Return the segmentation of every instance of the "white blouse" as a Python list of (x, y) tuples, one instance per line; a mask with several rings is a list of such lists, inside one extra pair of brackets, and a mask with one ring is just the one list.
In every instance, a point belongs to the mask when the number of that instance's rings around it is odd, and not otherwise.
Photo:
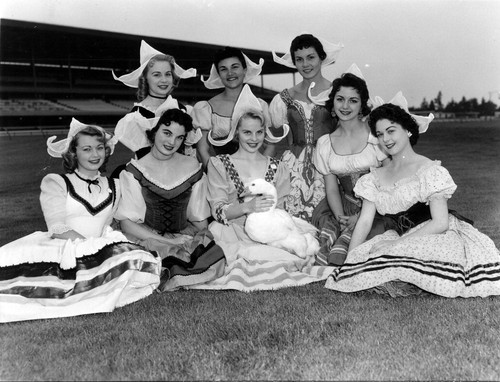
[(420, 202), (428, 204), (431, 200), (441, 198), (450, 199), (457, 187), (448, 171), (442, 166), (440, 161), (433, 161), (421, 167), (415, 174), (397, 181), (393, 186), (381, 186), (378, 173), (379, 169), (372, 169), (370, 173), (363, 176), (359, 179), (354, 188), (354, 191), (357, 196), (370, 201), (374, 203), (378, 212), (383, 215), (386, 214), (394, 214), (405, 211), (418, 202)]
[[(112, 223), (114, 213), (117, 208), (120, 197), (120, 188), (118, 182), (114, 181), (116, 193), (114, 203), (107, 198), (113, 193), (108, 183), (108, 178), (99, 175), (91, 179), (98, 179), (98, 185), (90, 185), (73, 174), (66, 174), (79, 198), (72, 197), (69, 193), (67, 185), (61, 175), (55, 174), (48, 174), (42, 179), (41, 186), (40, 202), (45, 220), (50, 234), (58, 234), (73, 230), (86, 237), (100, 237), (106, 227)], [(82, 178), (86, 177), (80, 174)]]
[(373, 167), (379, 167), (382, 161), (388, 156), (382, 151), (378, 145), (378, 140), (370, 134), (369, 135), (365, 147), (358, 153), (346, 155), (337, 154), (333, 148), (331, 135), (327, 134), (319, 138), (317, 142), (315, 155), (313, 160), (318, 171), (323, 175), (333, 174), (341, 176), (368, 170)]

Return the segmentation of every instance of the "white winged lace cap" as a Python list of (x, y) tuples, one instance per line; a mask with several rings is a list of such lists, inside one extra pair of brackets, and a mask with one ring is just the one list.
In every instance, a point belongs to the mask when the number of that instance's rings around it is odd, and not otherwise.
[[(258, 76), (261, 73), (264, 62), (264, 58), (260, 58), (258, 64), (251, 61), (243, 52), (242, 54), (245, 60), (246, 66), (246, 73), (244, 79), (244, 83), (247, 83)], [(205, 81), (202, 75), (201, 80), (204, 84), (207, 89), (216, 89), (224, 87), (216, 68), (214, 64), (212, 64), (209, 78)]]
[(109, 146), (112, 154), (115, 146), (118, 141), (116, 137), (108, 133), (100, 126), (84, 124), (73, 118), (70, 124), (70, 128), (66, 138), (56, 142), (54, 142), (57, 137), (56, 136), (52, 136), (47, 139), (47, 151), (50, 156), (57, 158), (61, 158), (63, 154), (67, 151), (71, 142), (76, 135), (81, 131), (88, 127), (92, 127), (97, 129), (103, 132), (107, 140), (107, 146)]
[(266, 141), (273, 143), (277, 143), (287, 135), (289, 131), (289, 125), (283, 125), (284, 132), (281, 137), (277, 137), (272, 134), (269, 128), (271, 123), (266, 116), (258, 99), (251, 91), (249, 85), (244, 85), (242, 90), (234, 107), (231, 119), (231, 128), (227, 137), (223, 139), (214, 139), (211, 134), (211, 130), (208, 134), (208, 139), (211, 144), (215, 146), (222, 146), (233, 140), (239, 120), (245, 113), (253, 111), (264, 115), (266, 130)]
[[(149, 62), (151, 58), (159, 54), (163, 55), (165, 54), (155, 49), (148, 44), (142, 39), (140, 49), (140, 64), (139, 68), (128, 74), (117, 77), (113, 71), (112, 72), (114, 79), (119, 81), (130, 87), (134, 88), (138, 88), (139, 79), (145, 68)], [(184, 79), (188, 78), (195, 77), (197, 73), (196, 69), (192, 68), (186, 70), (181, 67), (175, 62), (174, 69), (175, 73), (179, 78)]]

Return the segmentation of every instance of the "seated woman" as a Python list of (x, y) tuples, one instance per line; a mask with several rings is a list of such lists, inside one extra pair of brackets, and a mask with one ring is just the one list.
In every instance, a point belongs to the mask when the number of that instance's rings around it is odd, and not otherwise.
[[(326, 288), (346, 292), (351, 292), (374, 288), (378, 291), (396, 296), (418, 293), (425, 291), (446, 297), (482, 297), (500, 294), (500, 253), (491, 239), (477, 230), (464, 218), (453, 211), (448, 210), (447, 201), (456, 190), (456, 186), (448, 171), (441, 164), (416, 153), (413, 148), (420, 134), (425, 131), (433, 117), (412, 116), (408, 111), (406, 100), (400, 92), (394, 99), (372, 111), (369, 118), (370, 129), (390, 157), (390, 161), (385, 165), (360, 178), (354, 188), (355, 193), (363, 199), (362, 209), (352, 236), (346, 261), (326, 283)], [(386, 232), (366, 241), (367, 234), (371, 228), (376, 212), (384, 216)]]
[(116, 216), (124, 233), (131, 239), (136, 241), (148, 249), (159, 253), (162, 259), (163, 272), (159, 289), (163, 291), (205, 282), (217, 277), (223, 272), (225, 261), (223, 252), (212, 240), (207, 228), (207, 219), (211, 213), (206, 198), (206, 184), (201, 164), (194, 158), (179, 153), (187, 134), (193, 129), (191, 117), (179, 109), (169, 109), (163, 113), (155, 127), (146, 133), (152, 146), (151, 151), (139, 160), (132, 159), (120, 176), (123, 194)]
[[(324, 135), (318, 139), (314, 159), (315, 168), (324, 176), (327, 202), (335, 219), (328, 219), (321, 229), (320, 239), (323, 244), (322, 248), (317, 257), (317, 263), (324, 264), (340, 265), (345, 261), (351, 235), (361, 208), (362, 201), (354, 195), (353, 188), (360, 176), (369, 172), (370, 168), (380, 166), (387, 157), (379, 147), (377, 140), (371, 133), (366, 118), (370, 112), (368, 87), (359, 69), (354, 63), (343, 75), (333, 81), (332, 88), (325, 106), (338, 121), (336, 128), (332, 133)], [(378, 228), (379, 224), (375, 224), (370, 236), (384, 232)]]
[[(155, 125), (158, 119), (164, 111), (173, 108), (178, 108), (189, 113), (190, 109), (173, 98), (171, 94), (178, 87), (180, 80), (196, 76), (196, 69), (192, 68), (185, 70), (179, 66), (171, 55), (165, 54), (153, 48), (143, 40), (140, 49), (140, 66), (132, 72), (119, 77), (112, 73), (114, 78), (129, 87), (137, 88), (137, 103), (134, 103), (132, 110), (119, 120), (115, 129), (115, 135), (119, 141), (133, 152), (140, 158), (148, 152), (150, 148), (145, 132)], [(183, 148), (183, 154), (197, 156), (192, 146), (201, 138), (201, 130), (195, 130), (186, 138)], [(112, 175), (117, 177), (124, 166), (120, 166)]]
[(66, 175), (48, 174), (42, 179), (40, 201), (49, 232), (39, 231), (10, 243), (0, 248), (0, 322), (53, 318), (113, 311), (115, 307), (124, 306), (150, 295), (160, 284), (161, 260), (141, 247), (131, 242), (121, 233), (110, 228), (122, 192), (117, 180), (100, 175), (115, 145), (115, 140), (100, 127), (82, 124), (73, 118), (67, 139), (55, 142), (55, 136), (47, 139), (48, 153), (54, 157), (62, 157)]
[[(274, 138), (265, 126), (265, 118), (258, 99), (252, 94), (249, 88), (245, 86), (235, 108), (230, 134), (236, 136), (238, 143), (238, 150), (232, 154), (223, 154), (211, 157), (208, 163), (208, 198), (215, 221), (208, 226), (218, 244), (223, 248), (227, 259), (227, 266), (223, 276), (207, 284), (194, 286), (198, 289), (233, 289), (248, 291), (277, 288), (300, 285), (325, 279), (331, 270), (326, 267), (310, 267), (315, 257), (302, 258), (280, 248), (255, 242), (245, 232), (245, 221), (250, 213), (268, 211), (275, 202), (267, 195), (261, 195), (245, 200), (245, 184), (259, 178), (273, 184), (277, 191), (277, 208), (282, 208), (290, 187), (289, 171), (284, 163), (274, 158), (263, 155), (260, 151), (265, 139), (271, 142), (278, 142), (282, 137)], [(285, 135), (289, 131), (286, 126)]]

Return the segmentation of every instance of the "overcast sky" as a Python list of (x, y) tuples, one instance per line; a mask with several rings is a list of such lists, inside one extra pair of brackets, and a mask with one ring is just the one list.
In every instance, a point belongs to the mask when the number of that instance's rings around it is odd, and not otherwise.
[[(386, 101), (401, 89), (411, 105), (418, 106), (425, 96), (429, 101), (442, 91), (444, 103), (453, 98), (458, 101), (464, 96), (489, 99), (491, 93), (491, 100), (500, 105), (500, 0), (0, 0), (0, 17), (5, 18), (149, 36), (287, 52), (291, 39), (305, 31), (345, 45), (336, 63), (323, 72), (331, 81), (355, 62), (361, 69), (369, 86), (371, 96), (379, 95)], [(264, 84), (276, 90), (293, 85), (291, 75), (272, 80), (265, 79)]]

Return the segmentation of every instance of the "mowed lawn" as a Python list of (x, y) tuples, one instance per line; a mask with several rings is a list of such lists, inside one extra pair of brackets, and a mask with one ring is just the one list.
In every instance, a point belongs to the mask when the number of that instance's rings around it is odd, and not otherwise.
[[(321, 282), (307, 286), (246, 294), (235, 291), (184, 291), (156, 294), (112, 313), (7, 324), (0, 324), (0, 380), (500, 380), (500, 297), (465, 299), (447, 299), (429, 294), (395, 299), (369, 292), (346, 294), (326, 290)], [(418, 152), (438, 160), (449, 170), (458, 187), (448, 206), (475, 221), (476, 228), (489, 235), (500, 248), (500, 121), (460, 123), (433, 123), (415, 147)], [(47, 137), (37, 136), (0, 137), (0, 246), (36, 230), (46, 230), (39, 203), (40, 181), (46, 173), (62, 171), (61, 161), (47, 156), (45, 142)], [(126, 161), (131, 155), (122, 145), (118, 147), (108, 166), (109, 170)]]

